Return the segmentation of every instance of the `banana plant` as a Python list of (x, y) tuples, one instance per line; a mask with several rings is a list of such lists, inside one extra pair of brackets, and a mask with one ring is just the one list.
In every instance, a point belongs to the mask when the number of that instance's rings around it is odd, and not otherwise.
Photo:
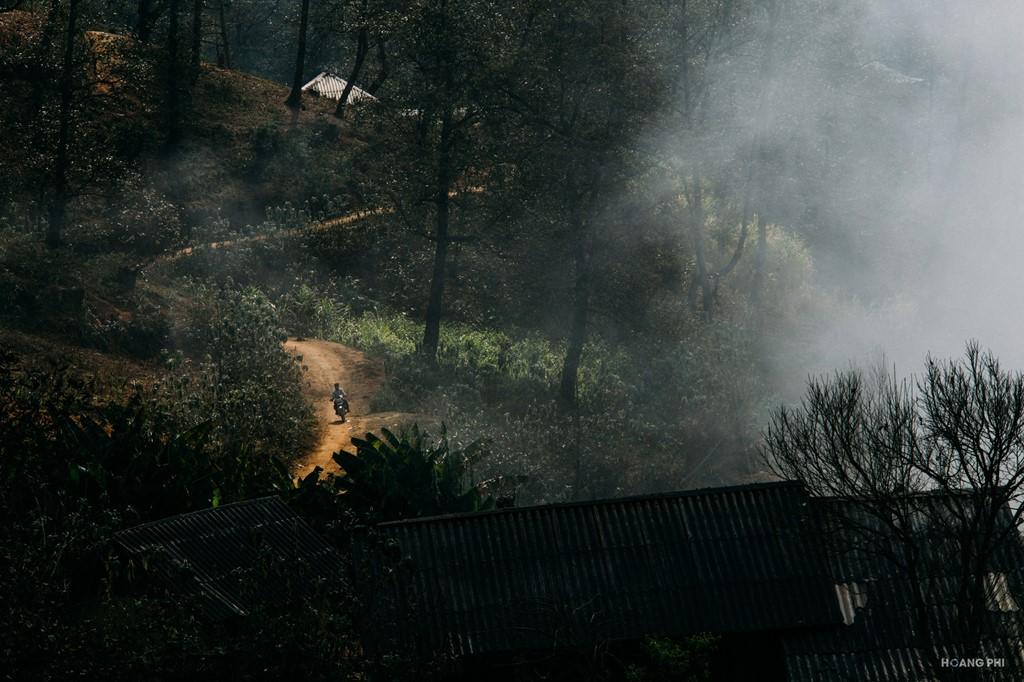
[(387, 429), (381, 429), (381, 437), (368, 432), (364, 438), (352, 438), (357, 451), (355, 455), (342, 451), (332, 455), (344, 473), (334, 478), (334, 484), (352, 510), (369, 516), (378, 522), (415, 517), (488, 510), (495, 506), (495, 499), (482, 492), (488, 482), (472, 482), (472, 467), (486, 452), (485, 442), (479, 440), (460, 450), (451, 450), (445, 433), (435, 444), (426, 432), (415, 426), (398, 436)]

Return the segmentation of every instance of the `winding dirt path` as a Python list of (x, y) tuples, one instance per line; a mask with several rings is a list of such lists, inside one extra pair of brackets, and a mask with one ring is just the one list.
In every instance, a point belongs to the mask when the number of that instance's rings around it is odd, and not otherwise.
[(295, 237), (308, 234), (348, 226), (376, 216), (387, 215), (394, 213), (394, 209), (371, 209), (367, 210), (358, 210), (348, 214), (334, 218), (311, 223), (305, 227), (237, 237), (237, 238), (189, 246), (159, 256), (156, 261), (174, 261), (194, 254), (198, 248), (214, 250), (233, 246), (239, 244), (258, 242), (271, 239)]
[[(241, 244), (264, 241), (270, 239), (287, 238), (345, 227), (358, 223), (373, 217), (395, 214), (396, 209), (391, 207), (379, 207), (377, 208), (356, 210), (348, 214), (310, 223), (304, 227), (236, 237), (236, 238), (187, 246), (155, 257), (154, 262), (162, 262), (173, 261), (193, 255), (199, 248), (214, 250)], [(472, 186), (451, 191), (448, 196), (455, 198), (463, 194), (482, 194), (486, 190), (481, 186)]]
[[(382, 426), (397, 431), (405, 424), (416, 420), (418, 415), (396, 412), (370, 413), (371, 401), (382, 385), (384, 378), (384, 364), (353, 348), (322, 340), (292, 338), (283, 344), (287, 351), (301, 358), (301, 362), (306, 370), (304, 374), (306, 395), (314, 407), (320, 428), (320, 437), (314, 449), (294, 464), (293, 473), (302, 478), (319, 466), (326, 472), (337, 473), (339, 469), (331, 455), (338, 450), (356, 452), (350, 441), (353, 436), (362, 437), (368, 432), (378, 432)], [(343, 424), (335, 414), (330, 397), (334, 382), (339, 382), (348, 395), (351, 413)]]

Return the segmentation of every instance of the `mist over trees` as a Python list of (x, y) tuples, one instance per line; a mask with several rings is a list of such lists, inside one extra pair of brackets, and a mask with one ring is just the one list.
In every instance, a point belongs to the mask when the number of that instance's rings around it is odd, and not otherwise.
[[(544, 3), (340, 1), (283, 6), (256, 2), (99, 4), (41, 4), (35, 36), (18, 55), (32, 74), (55, 73), (56, 87), (31, 77), (28, 103), (9, 110), (11, 124), (32, 129), (31, 155), (12, 154), (5, 169), (11, 206), (47, 225), (49, 245), (58, 245), (74, 222), (85, 225), (112, 208), (116, 188), (131, 174), (177, 213), (179, 245), (217, 219), (254, 224), (269, 204), (316, 202), (374, 212), (378, 238), (357, 253), (352, 235), (320, 238), (309, 265), (319, 282), (341, 273), (357, 280), (360, 293), (390, 311), (422, 320), (418, 354), (443, 366), (445, 326), (474, 324), (517, 337), (537, 333), (559, 347), (560, 367), (554, 389), (510, 398), (519, 417), (527, 405), (553, 400), (566, 417), (574, 451), (616, 448), (584, 437), (573, 414), (605, 415), (616, 403), (655, 431), (666, 427), (697, 448), (750, 451), (767, 404), (796, 394), (806, 373), (871, 357), (882, 346), (904, 362), (926, 351), (876, 337), (877, 321), (904, 312), (897, 325), (929, 316), (927, 296), (908, 295), (910, 282), (934, 292), (932, 270), (947, 264), (949, 229), (929, 238), (927, 226), (952, 224), (949, 195), (959, 192), (957, 159), (975, 155), (988, 136), (979, 119), (964, 121), (971, 100), (955, 95), (971, 67), (971, 88), (995, 87), (989, 62), (977, 53), (980, 32), (945, 33), (946, 21), (917, 3), (898, 9), (876, 1), (840, 6), (815, 0), (583, 3), (557, 8)], [(321, 101), (300, 87), (322, 69), (348, 79), (341, 100), (324, 103), (339, 120), (307, 126), (281, 118), (231, 142), (232, 161), (212, 163), (211, 107), (228, 104), (210, 62), (289, 83), (288, 105), (317, 118)], [(81, 36), (81, 28), (124, 32), (138, 41), (117, 44), (118, 59), (97, 56), (96, 32)], [(941, 136), (973, 125), (982, 132), (950, 146)], [(590, 348), (608, 376), (584, 378)], [(378, 95), (374, 103), (349, 101), (356, 86)], [(603, 405), (591, 402), (585, 380), (601, 386)], [(201, 196), (221, 186), (230, 206)], [(730, 480), (732, 463), (708, 480)], [(111, 133), (115, 115), (127, 130)], [(116, 137), (117, 153), (101, 153)]]
[[(119, 573), (96, 559), (114, 532), (137, 523), (264, 495), (281, 495), (339, 547), (359, 528), (382, 519), (487, 509), (499, 505), (581, 501), (783, 477), (858, 506), (903, 571), (931, 571), (915, 519), (930, 514), (956, 556), (961, 640), (978, 639), (995, 548), (1020, 519), (1021, 10), (1007, 0), (8, 0), (0, 5), (0, 504), (11, 522), (4, 526), (5, 590), (18, 594), (7, 621), (30, 622), (53, 637), (32, 652), (32, 669), (55, 680), (64, 672), (132, 676), (150, 654), (170, 669), (180, 648), (193, 669), (241, 670), (257, 679), (285, 669), (176, 611), (169, 643), (143, 649), (116, 672), (128, 633), (97, 643), (93, 624), (117, 621)], [(291, 358), (281, 343), (294, 336), (343, 346), (367, 361), (353, 373), (365, 413), (391, 430), (354, 434), (356, 453), (333, 458), (356, 473), (343, 483), (322, 470), (296, 480), (296, 464), (337, 424), (318, 420), (308, 358)], [(341, 584), (319, 604), (317, 625), (331, 643), (325, 652), (296, 643), (312, 676), (385, 678), (401, 667), (353, 653), (356, 626), (323, 604), (352, 604)], [(862, 374), (806, 379), (883, 359), (887, 376), (873, 385)], [(301, 88), (324, 71), (346, 82), (337, 100)], [(255, 641), (285, 637), (294, 622), (276, 611)], [(961, 361), (940, 359), (959, 352), (966, 337), (992, 348), (1004, 365), (972, 345)], [(965, 503), (937, 509), (920, 500), (937, 490)], [(859, 535), (855, 515), (840, 532), (868, 549), (876, 538)], [(900, 382), (931, 351), (922, 378)]]

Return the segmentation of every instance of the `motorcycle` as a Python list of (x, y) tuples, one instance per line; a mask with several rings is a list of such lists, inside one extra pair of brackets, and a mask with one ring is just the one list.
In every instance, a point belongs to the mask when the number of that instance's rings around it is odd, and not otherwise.
[(347, 399), (341, 396), (332, 399), (335, 414), (340, 417), (342, 422), (346, 421), (346, 416), (349, 411), (349, 405)]

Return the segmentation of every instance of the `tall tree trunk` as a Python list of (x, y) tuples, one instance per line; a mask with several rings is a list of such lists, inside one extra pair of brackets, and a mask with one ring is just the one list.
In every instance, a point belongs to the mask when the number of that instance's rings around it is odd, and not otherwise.
[(285, 102), (291, 108), (298, 109), (301, 104), (302, 89), (304, 76), (306, 49), (309, 8), (310, 0), (302, 0), (301, 12), (296, 61), (291, 92)]
[(165, 112), (166, 116), (166, 128), (165, 149), (170, 150), (176, 147), (181, 139), (181, 62), (179, 29), (180, 7), (180, 0), (170, 0), (169, 9), (169, 19), (167, 39), (167, 67)]
[(687, 0), (681, 0), (680, 7), (681, 24), (679, 29), (682, 48), (680, 52), (682, 61), (681, 64), (681, 82), (683, 93), (683, 116), (685, 121), (688, 122), (690, 117), (691, 101), (691, 90), (689, 64), (689, 21), (686, 15), (687, 11)]
[(691, 285), (689, 300), (691, 310), (696, 312), (698, 293), (701, 301), (701, 315), (704, 320), (710, 322), (713, 317), (713, 285), (707, 262), (704, 235), (703, 191), (699, 172), (695, 172), (692, 182), (692, 187), (688, 199), (690, 216), (689, 220), (695, 255), (696, 265), (695, 279)]
[(365, 89), (370, 94), (375, 95), (383, 84), (387, 79), (390, 73), (386, 50), (386, 44), (382, 37), (377, 42), (378, 71), (376, 77)]
[(741, 228), (737, 243), (730, 260), (720, 269), (714, 274), (713, 291), (717, 295), (717, 290), (723, 279), (729, 275), (735, 268), (738, 264), (743, 254), (749, 231), (751, 218), (750, 209), (749, 189), (747, 196), (744, 202), (744, 206), (741, 219)]
[(228, 0), (219, 0), (218, 5), (218, 18), (221, 47), (221, 51), (218, 52), (218, 65), (225, 68), (231, 68), (230, 45), (227, 27), (225, 4)]
[(137, 14), (135, 29), (135, 35), (142, 43), (149, 43), (152, 37), (153, 19), (152, 0), (139, 0)]
[(584, 452), (582, 440), (582, 430), (581, 417), (578, 402), (574, 402), (572, 412), (572, 419), (574, 468), (571, 498), (572, 501), (577, 501), (583, 498), (581, 494), (584, 488), (584, 479), (583, 475), (584, 467)]
[[(47, 66), (50, 62), (49, 56), (53, 46), (53, 40), (60, 14), (60, 0), (51, 0), (47, 16), (37, 43), (32, 60), (32, 77), (31, 82), (30, 109), (37, 120), (41, 117), (45, 91), (50, 81), (50, 77)], [(37, 125), (33, 126), (32, 147), (38, 149), (44, 144), (44, 126)]]
[(449, 228), (450, 214), (450, 195), (452, 179), (451, 162), (452, 127), (454, 114), (451, 105), (447, 103), (442, 117), (435, 197), (436, 210), (435, 243), (435, 252), (432, 277), (426, 314), (422, 352), (428, 359), (435, 360), (438, 351), (447, 265), (447, 254), (450, 242)]
[(355, 62), (352, 69), (336, 108), (334, 115), (339, 118), (344, 118), (346, 107), (352, 91), (359, 76), (368, 52), (368, 29), (364, 26), (358, 31), (357, 49)]
[(202, 21), (204, 5), (204, 0), (193, 0), (193, 17), (191, 41), (191, 74), (192, 82), (195, 83), (199, 76), (201, 60), (202, 40)]
[[(760, 158), (751, 158), (751, 172), (757, 187), (757, 197), (758, 205), (756, 229), (757, 235), (753, 277), (751, 282), (750, 301), (755, 308), (760, 308), (767, 253), (767, 221), (764, 216), (767, 209), (765, 203), (768, 199), (768, 194), (765, 190), (765, 171), (759, 167), (756, 172), (752, 171), (755, 165), (760, 166)], [(769, 19), (764, 59), (761, 70), (761, 83), (771, 83), (774, 76), (775, 48), (780, 5), (776, 0), (765, 0)], [(755, 139), (753, 154), (759, 155), (763, 153), (763, 142), (759, 134)], [(766, 110), (765, 90), (762, 90), (756, 110), (761, 113)], [(764, 118), (762, 113), (758, 119)]]
[(70, 135), (71, 129), (74, 62), (74, 51), (77, 34), (77, 24), (79, 0), (69, 0), (67, 21), (60, 87), (61, 100), (59, 116), (59, 126), (57, 152), (54, 167), (54, 197), (51, 205), (45, 241), (48, 248), (55, 248), (60, 245), (65, 225), (69, 195), (68, 176)]
[(587, 226), (581, 215), (578, 196), (572, 187), (570, 201), (570, 220), (574, 241), (573, 247), (574, 281), (574, 299), (566, 352), (561, 375), (559, 394), (559, 402), (563, 409), (573, 409), (577, 406), (579, 369), (586, 340), (591, 290), (591, 277), (587, 238)]
[(754, 272), (752, 280), (750, 296), (752, 304), (756, 307), (760, 306), (766, 261), (767, 249), (767, 224), (759, 212), (756, 218), (757, 233), (758, 237), (755, 254), (754, 268)]

